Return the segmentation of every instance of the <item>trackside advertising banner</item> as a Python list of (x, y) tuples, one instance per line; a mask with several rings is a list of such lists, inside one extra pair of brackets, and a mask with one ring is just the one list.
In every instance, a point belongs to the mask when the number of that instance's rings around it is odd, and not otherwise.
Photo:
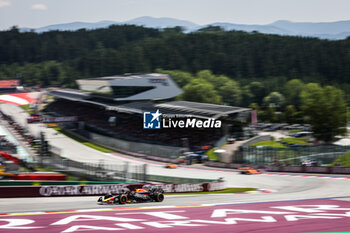
[(0, 83), (0, 88), (14, 88), (20, 85), (18, 84), (20, 83), (19, 80), (1, 80)]
[(71, 116), (69, 117), (46, 117), (41, 119), (40, 121), (44, 123), (52, 123), (69, 122), (73, 122), (78, 121), (78, 117), (76, 116)]
[(209, 183), (190, 183), (168, 184), (127, 184), (105, 185), (63, 185), (41, 186), (19, 187), (20, 186), (12, 187), (0, 187), (0, 198), (23, 197), (43, 197), (66, 196), (88, 196), (103, 195), (107, 193), (115, 194), (127, 191), (131, 191), (139, 188), (143, 188), (158, 187), (163, 189), (167, 193), (197, 192), (203, 192), (221, 190), (225, 189), (225, 182), (211, 182)]

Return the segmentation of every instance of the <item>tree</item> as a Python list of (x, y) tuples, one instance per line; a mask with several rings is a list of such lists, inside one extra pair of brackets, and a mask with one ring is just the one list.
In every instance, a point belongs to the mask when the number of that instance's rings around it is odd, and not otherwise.
[(190, 73), (182, 71), (176, 70), (170, 70), (156, 69), (157, 74), (158, 73), (161, 73), (170, 75), (173, 80), (181, 87), (185, 86), (187, 84), (194, 78)]
[(212, 73), (212, 71), (208, 70), (203, 70), (199, 72), (198, 71), (197, 76), (198, 78), (203, 79), (209, 83), (213, 85), (214, 88), (217, 92), (222, 98), (223, 102), (229, 105), (236, 106), (234, 105), (239, 105), (241, 102), (242, 97), (240, 88), (239, 83), (233, 80), (228, 77), (223, 75), (217, 76)]
[(286, 102), (289, 104), (296, 106), (300, 106), (300, 94), (303, 90), (305, 85), (300, 79), (292, 79), (285, 84), (283, 92), (286, 98)]
[(241, 102), (241, 91), (238, 82), (232, 80), (228, 80), (227, 82), (222, 85), (219, 89), (219, 93), (223, 100), (223, 102), (228, 104), (232, 106), (236, 106), (240, 104)]
[(284, 114), (285, 114), (285, 121), (288, 123), (295, 123), (296, 121), (296, 117), (297, 113), (296, 109), (294, 105), (290, 105), (286, 106)]
[(224, 31), (220, 26), (216, 26), (210, 25), (209, 26), (199, 29), (198, 32), (222, 32)]
[(275, 122), (277, 121), (277, 117), (275, 112), (275, 108), (273, 107), (269, 106), (265, 108), (264, 111), (259, 111), (259, 116), (261, 117), (259, 117), (262, 121), (267, 122)]
[(180, 26), (178, 26), (174, 27), (166, 28), (162, 29), (163, 33), (163, 34), (168, 36), (169, 35), (179, 34), (183, 32), (184, 30), (185, 32), (185, 28)]
[(242, 97), (241, 105), (243, 106), (247, 106), (251, 104), (253, 101), (253, 97), (255, 96), (251, 93), (249, 85), (247, 85), (243, 87), (241, 91)]
[(260, 108), (258, 104), (256, 103), (252, 103), (249, 105), (249, 109), (250, 108), (254, 110), (260, 110)]
[(341, 90), (336, 88), (332, 86), (327, 86), (323, 88), (318, 84), (311, 83), (306, 86), (305, 90), (301, 92), (302, 109), (307, 116), (309, 117), (309, 121), (312, 127), (314, 137), (319, 140), (327, 142), (331, 142), (335, 140), (335, 136), (340, 135), (345, 133), (345, 129), (347, 122), (347, 106), (345, 101), (344, 94)]
[(216, 77), (212, 72), (211, 70), (202, 70), (198, 72), (197, 71), (196, 77), (199, 78), (206, 80), (206, 81), (211, 83), (215, 82)]
[(280, 107), (284, 104), (285, 100), (284, 96), (278, 92), (272, 92), (267, 96), (265, 97), (263, 101), (266, 106), (276, 107)]
[(206, 103), (221, 104), (222, 102), (221, 98), (217, 93), (214, 88), (213, 85), (200, 78), (195, 78), (197, 79), (194, 79), (182, 89), (184, 92), (181, 98), (188, 101), (192, 101)]
[(265, 87), (263, 83), (258, 81), (254, 81), (249, 84), (250, 93), (251, 92), (253, 96), (252, 98), (252, 102), (255, 102), (259, 104), (262, 104), (262, 101), (264, 97), (265, 97), (267, 93)]

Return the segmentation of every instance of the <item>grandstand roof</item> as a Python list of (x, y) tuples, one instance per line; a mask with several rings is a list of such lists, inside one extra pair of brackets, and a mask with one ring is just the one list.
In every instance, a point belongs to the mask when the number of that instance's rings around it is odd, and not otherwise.
[(165, 74), (152, 73), (150, 74), (130, 74), (83, 79), (76, 80), (80, 90), (89, 92), (91, 97), (110, 99), (116, 101), (134, 101), (157, 100), (164, 100), (176, 97), (182, 93), (182, 91), (172, 79), (169, 75)]
[(229, 106), (212, 104), (184, 101), (171, 101), (173, 102), (168, 102), (160, 104), (157, 104), (156, 107), (160, 109), (166, 110), (186, 112), (187, 114), (198, 115), (204, 115), (210, 117), (217, 118), (223, 116), (232, 114), (240, 112), (248, 111), (250, 109), (246, 108), (237, 107)]
[(98, 77), (83, 79), (81, 80), (123, 80), (134, 79), (138, 79), (146, 77), (155, 77), (162, 76), (162, 74), (159, 74), (155, 73), (151, 74), (133, 73), (129, 73), (122, 75), (106, 76), (102, 77)]
[(83, 92), (78, 90), (68, 89), (60, 90), (51, 91), (50, 94), (54, 96), (72, 101), (76, 101), (86, 103), (97, 105), (104, 107), (108, 110), (115, 111), (132, 113), (143, 114), (143, 112), (152, 112), (158, 109), (161, 113), (166, 114), (175, 114), (192, 115), (193, 117), (204, 118), (218, 118), (241, 112), (249, 111), (249, 109), (245, 108), (221, 105), (202, 103), (193, 102), (185, 101), (174, 101), (162, 103), (156, 103), (148, 101), (135, 101), (127, 103), (121, 104), (110, 102), (112, 101), (107, 102), (96, 100), (89, 99), (89, 93)]
[(119, 105), (110, 105), (106, 108), (109, 110), (136, 113), (142, 114), (144, 112), (154, 112), (159, 109), (162, 114), (175, 114), (190, 115), (194, 117), (201, 118), (215, 118), (215, 119), (232, 114), (249, 111), (251, 109), (245, 108), (212, 104), (183, 101), (173, 101), (171, 102), (162, 103), (142, 102), (133, 102), (125, 104)]
[(74, 89), (58, 89), (60, 90), (56, 90), (50, 91), (50, 94), (56, 97), (70, 100), (75, 101), (83, 100), (89, 97), (90, 95), (89, 93)]

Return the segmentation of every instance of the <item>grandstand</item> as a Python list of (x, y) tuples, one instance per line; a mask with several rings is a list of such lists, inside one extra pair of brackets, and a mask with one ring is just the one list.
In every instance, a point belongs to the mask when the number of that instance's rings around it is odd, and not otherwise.
[[(246, 120), (249, 115), (249, 109), (237, 107), (211, 104), (182, 101), (173, 101), (172, 99), (183, 92), (169, 76), (162, 74), (131, 74), (127, 75), (77, 80), (80, 90), (66, 89), (53, 90), (49, 94), (55, 96), (56, 100), (48, 106), (46, 110), (64, 116), (78, 116), (82, 123), (73, 125), (74, 131), (98, 142), (99, 140), (108, 146), (122, 148), (126, 150), (160, 156), (173, 155), (184, 149), (197, 150), (208, 145), (213, 146), (232, 130), (239, 128), (242, 120)], [(158, 110), (164, 115), (182, 115), (200, 119), (220, 119), (224, 125), (219, 129), (184, 129), (178, 128), (164, 129), (143, 129), (143, 112), (154, 112)], [(116, 140), (112, 141), (100, 137), (95, 135), (102, 135)], [(146, 149), (147, 145), (151, 145), (152, 149)], [(132, 142), (132, 145), (126, 146), (124, 145)]]

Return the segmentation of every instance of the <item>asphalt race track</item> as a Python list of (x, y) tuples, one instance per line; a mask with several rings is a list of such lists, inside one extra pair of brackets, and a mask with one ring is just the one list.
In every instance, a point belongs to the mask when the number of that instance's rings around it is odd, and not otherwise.
[[(289, 176), (266, 175), (244, 176), (245, 175), (232, 174), (233, 180), (238, 180), (241, 184), (245, 182), (247, 187), (254, 187), (255, 182), (259, 181), (262, 186), (264, 185), (268, 189), (272, 187), (274, 188), (273, 192), (269, 193), (233, 194), (211, 194), (166, 196), (165, 202), (159, 203), (128, 204), (127, 207), (142, 207), (165, 206), (170, 206), (202, 204), (236, 204), (245, 203), (268, 202), (297, 200), (326, 199), (335, 199), (350, 200), (350, 178), (341, 179), (323, 178), (313, 178)], [(0, 213), (11, 213), (41, 211), (70, 210), (84, 209), (109, 208), (110, 206), (103, 206), (97, 205), (97, 197), (53, 197), (51, 198), (6, 198), (0, 199)], [(112, 207), (124, 209), (125, 205), (113, 205)]]
[(308, 200), (303, 201), (271, 202), (234, 205), (230, 204), (218, 204), (177, 206), (155, 207), (132, 207), (95, 209), (83, 210), (22, 213), (4, 216), (0, 216), (0, 232), (79, 232), (83, 231), (96, 232), (126, 231), (133, 232), (247, 232), (348, 232), (350, 225), (349, 216), (350, 202), (339, 200)]
[[(14, 213), (0, 214), (0, 232), (11, 232), (15, 233), (22, 232), (30, 233), (53, 232), (79, 232), (83, 231), (96, 232), (126, 231), (133, 232), (245, 232), (349, 232), (350, 226), (350, 198), (315, 199), (292, 201), (262, 201), (271, 194), (253, 194), (249, 197), (257, 201), (242, 204), (250, 194), (227, 194), (223, 195), (209, 195), (167, 196), (164, 202), (159, 204), (152, 203), (133, 205), (96, 205), (96, 197), (72, 198), (42, 198), (1, 200), (1, 206), (13, 210), (21, 209), (21, 212)], [(43, 209), (50, 209), (53, 211), (43, 211)], [(205, 202), (209, 204), (195, 204)], [(27, 208), (30, 212), (24, 211)], [(178, 203), (181, 205), (172, 205)], [(58, 209), (66, 209), (61, 211)], [(226, 203), (219, 202), (226, 201)]]
[[(102, 159), (111, 163), (148, 163), (148, 170), (150, 174), (216, 179), (223, 176), (228, 187), (253, 187), (270, 191), (270, 193), (230, 194), (214, 194), (166, 196), (163, 203), (153, 203), (101, 206), (96, 203), (98, 197), (64, 197), (42, 198), (18, 198), (0, 199), (0, 232), (78, 232), (82, 231), (97, 232), (125, 231), (136, 232), (247, 232), (341, 232), (350, 231), (350, 177), (311, 176), (280, 174), (242, 175), (234, 171), (191, 167), (182, 167), (170, 170), (165, 168), (159, 163), (139, 160), (116, 153), (108, 154), (95, 151), (38, 124), (28, 125), (30, 131), (37, 133), (42, 131), (47, 135), (47, 139), (55, 146), (63, 149), (65, 156), (78, 161), (98, 161)], [(24, 123), (25, 113), (16, 107), (8, 105), (1, 105), (2, 111), (6, 111)]]

